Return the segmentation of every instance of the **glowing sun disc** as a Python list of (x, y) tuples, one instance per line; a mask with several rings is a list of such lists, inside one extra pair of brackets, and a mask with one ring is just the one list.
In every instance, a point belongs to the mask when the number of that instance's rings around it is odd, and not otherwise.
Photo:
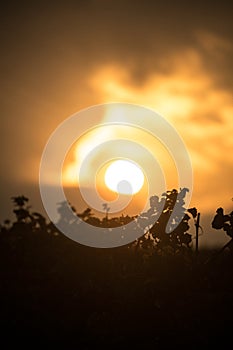
[(106, 171), (105, 176), (105, 183), (108, 188), (113, 191), (118, 193), (130, 195), (139, 192), (143, 185), (144, 181), (144, 175), (142, 171), (139, 166), (132, 162), (128, 160), (116, 160), (109, 165)]

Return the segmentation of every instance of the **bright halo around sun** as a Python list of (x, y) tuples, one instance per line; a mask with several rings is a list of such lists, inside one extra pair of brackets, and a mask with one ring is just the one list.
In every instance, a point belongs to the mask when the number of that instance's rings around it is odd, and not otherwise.
[(144, 183), (144, 175), (141, 169), (138, 165), (133, 162), (123, 159), (125, 160), (116, 160), (111, 163), (108, 167), (105, 174), (105, 183), (108, 188), (113, 191), (121, 194), (130, 195), (138, 193), (141, 189)]

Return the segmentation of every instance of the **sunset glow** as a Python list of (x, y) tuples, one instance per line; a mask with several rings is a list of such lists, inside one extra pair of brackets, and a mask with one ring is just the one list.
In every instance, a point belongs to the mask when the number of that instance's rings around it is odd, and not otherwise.
[(138, 192), (142, 188), (144, 181), (144, 176), (142, 170), (134, 163), (128, 160), (116, 160), (109, 165), (105, 174), (105, 182), (109, 189), (115, 192), (125, 194), (134, 194)]
[[(54, 130), (69, 117), (86, 108), (104, 103), (109, 104), (113, 102), (141, 105), (154, 110), (166, 119), (177, 131), (187, 147), (193, 165), (194, 185), (191, 205), (197, 206), (203, 216), (213, 215), (217, 207), (223, 206), (228, 213), (232, 210), (232, 149), (233, 145), (232, 100), (232, 22), (229, 11), (225, 11), (222, 3), (216, 7), (203, 4), (194, 9), (188, 4), (180, 6), (153, 3), (149, 5), (124, 2), (109, 5), (104, 1), (98, 2), (94, 1), (75, 8), (63, 8), (56, 5), (56, 12), (52, 6), (45, 11), (28, 9), (28, 13), (21, 9), (19, 13), (9, 12), (2, 23), (7, 30), (2, 32), (4, 38), (2, 59), (5, 74), (2, 78), (2, 135), (1, 140), (4, 151), (1, 168), (3, 172), (2, 198), (8, 203), (2, 206), (1, 216), (4, 221), (10, 209), (10, 197), (15, 193), (32, 194), (33, 206), (43, 212), (43, 208), (38, 191), (38, 175), (43, 149)], [(125, 125), (100, 126), (83, 134), (70, 148), (64, 161), (62, 175), (64, 191), (75, 192), (69, 199), (78, 201), (76, 191), (80, 187), (78, 178), (83, 160), (92, 152), (90, 161), (82, 174), (82, 183), (84, 187), (92, 186), (93, 173), (110, 153), (111, 147), (97, 151), (102, 143), (127, 138), (151, 152), (163, 171), (167, 189), (178, 188), (179, 182), (177, 170), (171, 155), (161, 143), (142, 130), (137, 130), (127, 125), (127, 110), (106, 108), (105, 113), (96, 116), (96, 123), (110, 122), (117, 115), (125, 114)], [(161, 195), (162, 185), (157, 185), (161, 175), (158, 170), (149, 172), (149, 163), (138, 150), (136, 161), (142, 169), (147, 168), (147, 174), (150, 178), (149, 194)], [(116, 200), (116, 194), (104, 184), (104, 170), (99, 168), (95, 183), (105, 202)], [(50, 171), (45, 179), (48, 185), (54, 186), (61, 180)], [(140, 202), (144, 186), (134, 197)], [(118, 149), (124, 158), (124, 147)], [(63, 138), (56, 150), (59, 154)], [(84, 125), (81, 119), (77, 129)], [(86, 204), (80, 200), (84, 209)], [(11, 35), (18, 31), (18, 36)]]
[[(95, 76), (91, 80), (92, 86), (100, 91), (101, 101), (117, 101), (137, 103), (150, 107), (160, 113), (175, 126), (187, 145), (192, 159), (195, 179), (194, 189), (193, 200), (194, 205), (198, 200), (201, 211), (207, 212), (213, 211), (216, 205), (216, 195), (214, 191), (209, 191), (207, 200), (205, 187), (215, 188), (216, 184), (221, 182), (221, 191), (217, 196), (217, 201), (219, 205), (228, 198), (228, 205), (230, 205), (229, 188), (229, 181), (232, 185), (231, 174), (226, 170), (232, 168), (232, 157), (229, 153), (229, 149), (233, 147), (232, 138), (233, 129), (232, 116), (233, 112), (232, 97), (228, 90), (218, 84), (218, 78), (217, 74), (210, 75), (205, 66), (205, 61), (201, 52), (187, 47), (182, 53), (176, 54), (167, 59), (170, 69), (169, 73), (153, 73), (145, 79), (140, 86), (134, 84), (133, 76), (121, 66), (113, 65), (103, 67), (98, 69)], [(233, 49), (230, 43), (223, 39), (205, 34), (202, 38), (199, 32), (198, 38), (200, 45), (207, 45), (214, 55), (221, 49), (229, 51)], [(223, 173), (226, 181), (222, 182)], [(221, 163), (221, 172), (218, 169)], [(218, 133), (221, 126), (221, 134)], [(227, 158), (222, 156), (228, 154)]]

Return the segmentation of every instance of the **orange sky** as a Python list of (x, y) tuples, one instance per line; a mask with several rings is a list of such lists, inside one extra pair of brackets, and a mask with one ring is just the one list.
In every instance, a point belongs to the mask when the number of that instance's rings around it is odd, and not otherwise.
[[(226, 205), (230, 208), (233, 189), (232, 171), (233, 167), (233, 118), (233, 108), (231, 91), (218, 85), (218, 74), (209, 74), (205, 69), (204, 56), (196, 49), (186, 47), (182, 52), (176, 53), (167, 59), (170, 69), (170, 74), (154, 72), (139, 86), (135, 86), (131, 79), (130, 73), (120, 66), (114, 65), (99, 68), (91, 81), (95, 88), (99, 87), (102, 95), (102, 102), (117, 101), (136, 103), (150, 107), (162, 114), (178, 131), (187, 145), (192, 161), (195, 181), (192, 203), (198, 206), (202, 212), (209, 212), (214, 210), (216, 205)], [(233, 45), (224, 39), (203, 33), (199, 44), (211, 49), (213, 55), (220, 50), (223, 55), (224, 49), (233, 53)], [(205, 38), (206, 42), (202, 42)]]
[(230, 9), (226, 0), (217, 6), (209, 2), (182, 3), (168, 6), (159, 1), (154, 4), (149, 1), (110, 1), (101, 0), (82, 3), (71, 1), (46, 4), (41, 3), (4, 5), (1, 15), (2, 68), (1, 117), (1, 186), (2, 190), (1, 219), (5, 219), (11, 207), (9, 198), (13, 195), (24, 194), (30, 197), (34, 207), (42, 208), (38, 192), (38, 176), (40, 159), (44, 146), (53, 130), (66, 118), (84, 108), (103, 102), (126, 102), (140, 104), (158, 111), (176, 128), (185, 142), (192, 158), (194, 173), (194, 186), (192, 204), (197, 206), (202, 213), (213, 214), (218, 206), (222, 206), (227, 210), (232, 209), (233, 185), (232, 177), (233, 151), (232, 133), (233, 129), (232, 112), (232, 57), (233, 49), (232, 38), (233, 28)]

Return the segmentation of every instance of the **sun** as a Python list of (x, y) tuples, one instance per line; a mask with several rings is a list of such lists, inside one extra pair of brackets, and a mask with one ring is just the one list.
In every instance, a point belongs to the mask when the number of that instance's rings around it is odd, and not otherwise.
[(125, 160), (116, 160), (112, 162), (108, 167), (105, 173), (105, 177), (104, 178), (106, 186), (112, 191), (126, 195), (130, 195), (138, 193), (141, 189), (144, 183), (144, 176), (143, 172), (139, 166), (135, 163), (129, 160), (123, 159)]

